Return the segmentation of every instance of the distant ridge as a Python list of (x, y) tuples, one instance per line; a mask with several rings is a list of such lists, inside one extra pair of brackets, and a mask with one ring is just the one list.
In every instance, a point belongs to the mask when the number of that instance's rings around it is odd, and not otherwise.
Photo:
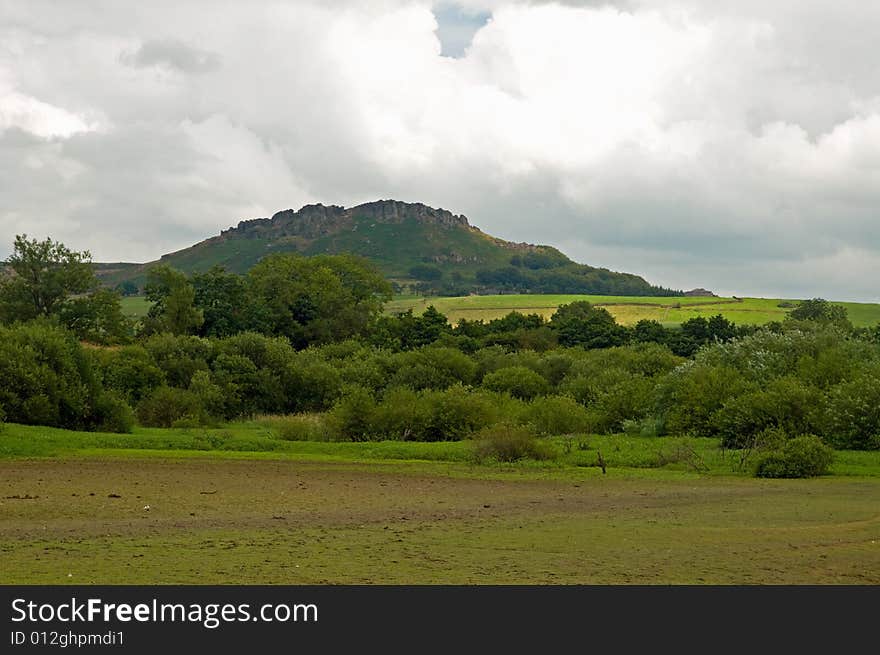
[[(576, 263), (551, 246), (509, 242), (489, 235), (469, 223), (468, 217), (440, 208), (388, 199), (366, 203), (348, 208), (336, 205), (310, 204), (296, 210), (288, 209), (277, 212), (272, 217), (246, 220), (190, 247), (164, 255), (159, 260), (187, 273), (201, 273), (218, 264), (228, 271), (243, 274), (269, 253), (294, 252), (305, 255), (350, 253), (370, 259), (395, 285), (398, 291), (460, 295), (471, 293), (589, 293), (613, 295), (681, 295), (681, 292), (653, 286), (639, 276)], [(129, 280), (142, 285), (147, 269), (157, 261), (144, 264), (118, 263), (96, 264), (96, 273), (110, 286)]]

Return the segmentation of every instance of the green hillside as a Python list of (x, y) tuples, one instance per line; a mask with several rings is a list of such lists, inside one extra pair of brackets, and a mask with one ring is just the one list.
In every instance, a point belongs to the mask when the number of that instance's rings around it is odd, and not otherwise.
[[(547, 246), (508, 242), (489, 235), (470, 225), (466, 217), (420, 204), (385, 200), (346, 209), (338, 206), (308, 205), (297, 211), (285, 210), (271, 217), (244, 221), (220, 234), (185, 249), (162, 256), (159, 260), (187, 273), (203, 272), (218, 264), (230, 272), (245, 273), (265, 255), (278, 252), (297, 252), (305, 255), (351, 253), (368, 258), (403, 292), (460, 295), (471, 293), (582, 293), (641, 296), (669, 296), (681, 293), (651, 285), (639, 276), (576, 263), (554, 248)], [(142, 287), (149, 266), (158, 262), (143, 264), (96, 264), (96, 273), (111, 287), (129, 279)]]

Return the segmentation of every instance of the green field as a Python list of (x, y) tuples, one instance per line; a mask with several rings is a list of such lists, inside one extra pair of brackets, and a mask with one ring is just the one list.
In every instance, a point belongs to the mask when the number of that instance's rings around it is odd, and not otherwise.
[[(385, 312), (391, 314), (412, 309), (417, 315), (431, 304), (447, 316), (453, 324), (464, 318), (470, 320), (499, 318), (510, 312), (537, 313), (549, 318), (560, 305), (582, 300), (606, 307), (621, 324), (630, 325), (642, 319), (656, 320), (667, 326), (676, 326), (694, 317), (710, 317), (719, 313), (737, 324), (760, 325), (772, 321), (783, 320), (790, 308), (780, 307), (780, 303), (794, 303), (798, 300), (753, 298), (657, 297), (595, 296), (591, 295), (512, 295), (434, 297), (400, 296), (385, 305)], [(868, 327), (880, 324), (880, 303), (861, 303), (841, 302), (848, 310), (849, 318), (856, 327)], [(143, 296), (122, 298), (123, 312), (134, 319), (142, 318), (150, 306)]]
[(151, 304), (144, 296), (128, 296), (121, 299), (122, 312), (127, 316), (134, 319), (140, 319), (146, 316)]
[[(325, 443), (280, 441), (263, 422), (253, 421), (212, 429), (139, 429), (127, 436), (8, 425), (0, 433), (0, 584), (249, 583), (286, 584), (331, 583), (641, 583), (650, 584), (703, 583), (880, 584), (880, 452), (838, 452), (831, 475), (811, 480), (759, 480), (737, 470), (738, 453), (721, 451), (713, 439), (600, 436), (550, 439), (559, 460), (500, 465), (471, 463), (469, 443)], [(595, 464), (598, 450), (607, 462), (606, 475)]]
[[(583, 300), (606, 307), (620, 324), (631, 325), (642, 319), (656, 320), (667, 326), (674, 326), (693, 318), (701, 316), (707, 318), (720, 313), (726, 318), (738, 324), (759, 325), (783, 319), (790, 308), (780, 307), (781, 303), (795, 304), (798, 300), (756, 298), (670, 297), (635, 297), (580, 295), (510, 295), (451, 297), (405, 297), (397, 298), (385, 306), (386, 312), (393, 313), (411, 309), (418, 314), (431, 304), (447, 316), (453, 324), (464, 318), (470, 320), (499, 318), (513, 310), (523, 313), (537, 313), (549, 318), (560, 305)], [(874, 326), (880, 323), (880, 303), (843, 303), (836, 303), (846, 307), (850, 319), (856, 327)]]

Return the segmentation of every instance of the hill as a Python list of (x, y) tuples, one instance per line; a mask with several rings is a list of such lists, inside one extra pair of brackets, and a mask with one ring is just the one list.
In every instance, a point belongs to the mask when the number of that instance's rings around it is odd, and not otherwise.
[(639, 276), (576, 263), (551, 246), (509, 242), (489, 235), (469, 223), (465, 216), (417, 203), (382, 200), (348, 208), (318, 204), (280, 211), (271, 217), (242, 221), (235, 226), (188, 248), (164, 255), (157, 262), (96, 264), (96, 273), (110, 286), (129, 280), (142, 286), (148, 267), (161, 261), (187, 273), (203, 272), (218, 264), (230, 272), (245, 273), (264, 256), (278, 252), (296, 252), (304, 255), (351, 253), (370, 259), (395, 285), (398, 291), (460, 295), (471, 293), (587, 293), (617, 295), (678, 295), (682, 293), (651, 285)]

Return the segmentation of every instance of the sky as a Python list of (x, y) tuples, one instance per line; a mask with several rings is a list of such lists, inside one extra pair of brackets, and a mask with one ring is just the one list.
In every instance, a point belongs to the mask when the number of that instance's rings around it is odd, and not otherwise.
[(241, 221), (316, 202), (349, 206), (382, 198), (419, 202), (465, 214), (480, 229), (504, 239), (554, 245), (579, 262), (642, 275), (653, 283), (682, 290), (700, 286), (727, 295), (880, 301), (880, 74), (875, 47), (880, 40), (880, 3), (857, 0), (741, 0), (731, 4), (702, 0), (542, 1), (492, 0), (267, 1), (155, 0), (151, 2), (0, 0), (0, 259), (10, 253), (14, 234), (53, 238), (91, 253), (95, 261), (148, 261), (201, 240)]

